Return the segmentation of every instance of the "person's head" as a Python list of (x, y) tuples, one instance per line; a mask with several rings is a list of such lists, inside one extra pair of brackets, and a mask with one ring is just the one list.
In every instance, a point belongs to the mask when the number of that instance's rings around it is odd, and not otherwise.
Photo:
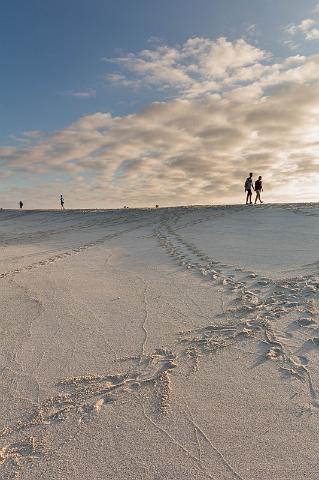
[(249, 176), (251, 179), (253, 175), (252, 171), (250, 174), (249, 172)]
[(259, 175), (258, 180), (262, 180), (262, 176), (260, 176)]

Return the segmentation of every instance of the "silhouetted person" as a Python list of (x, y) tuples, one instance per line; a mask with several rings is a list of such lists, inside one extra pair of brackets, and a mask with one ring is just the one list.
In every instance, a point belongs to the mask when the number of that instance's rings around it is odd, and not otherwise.
[(64, 210), (64, 199), (62, 194), (61, 193), (60, 200), (61, 206), (61, 210)]
[(19, 206), (21, 210), (23, 207), (23, 203), (20, 199)]
[(260, 203), (264, 203), (263, 202), (260, 197), (260, 195), (263, 190), (262, 182), (262, 178), (263, 177), (259, 176), (255, 183), (255, 193), (256, 191), (255, 205), (259, 199)]
[(250, 173), (248, 178), (246, 179), (245, 184), (245, 192), (247, 192), (246, 200), (246, 204), (250, 203), (251, 205), (252, 203), (252, 197), (253, 183), (252, 176), (253, 178), (253, 173)]

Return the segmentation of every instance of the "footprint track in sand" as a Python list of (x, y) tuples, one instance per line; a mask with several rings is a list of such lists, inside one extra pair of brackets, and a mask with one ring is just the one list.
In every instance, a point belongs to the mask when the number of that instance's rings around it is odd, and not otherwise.
[(40, 437), (36, 438), (31, 436), (19, 441), (8, 443), (0, 449), (0, 465), (2, 476), (1, 478), (8, 480), (11, 479), (16, 479), (19, 471), (24, 464), (32, 462), (47, 453), (46, 445)]
[(66, 258), (80, 253), (91, 248), (101, 245), (107, 241), (113, 239), (131, 231), (144, 227), (144, 225), (139, 225), (116, 233), (110, 234), (105, 235), (91, 242), (86, 243), (78, 247), (73, 248), (70, 250), (54, 255), (53, 255), (46, 259), (18, 268), (1, 273), (0, 274), (0, 280), (11, 276), (11, 278), (20, 273), (32, 270), (52, 264), (58, 261)]
[[(246, 337), (247, 333), (244, 325), (232, 324), (225, 326), (216, 326), (212, 325), (197, 330), (181, 333), (175, 346), (175, 352), (166, 348), (157, 349), (152, 353), (129, 358), (118, 359), (113, 362), (119, 365), (129, 363), (128, 368), (121, 373), (101, 375), (91, 374), (83, 376), (66, 378), (58, 383), (57, 387), (60, 392), (55, 396), (44, 400), (25, 418), (3, 429), (0, 433), (0, 440), (3, 451), (11, 452), (14, 444), (21, 441), (27, 435), (32, 435), (34, 442), (39, 444), (44, 441), (36, 436), (36, 432), (40, 429), (42, 436), (49, 433), (51, 427), (68, 419), (80, 423), (86, 423), (95, 419), (102, 409), (108, 405), (122, 399), (129, 399), (133, 394), (141, 399), (143, 411), (145, 414), (145, 400), (149, 403), (149, 399), (153, 399), (153, 405), (151, 413), (145, 416), (157, 427), (156, 423), (151, 417), (156, 418), (157, 415), (167, 415), (172, 408), (173, 396), (173, 383), (171, 375), (173, 372), (194, 359), (189, 353), (194, 345), (201, 356), (211, 355), (221, 348), (225, 348), (233, 343), (241, 336)], [(26, 464), (47, 453), (44, 449), (25, 456), (18, 452), (18, 461), (13, 462), (10, 453), (5, 457), (0, 467), (0, 472), (9, 471), (14, 477), (7, 476), (3, 478), (18, 478)], [(217, 459), (222, 458), (228, 472), (226, 479), (242, 478), (231, 466), (220, 451), (216, 451)], [(215, 478), (206, 468), (202, 461), (194, 458), (195, 464), (202, 470), (206, 478)], [(180, 448), (189, 454), (188, 450), (180, 444)], [(175, 438), (166, 432), (172, 440), (176, 445)]]
[[(193, 244), (184, 240), (173, 228), (181, 216), (164, 214), (158, 227), (155, 227), (153, 235), (157, 238), (161, 246), (179, 265), (193, 273), (201, 275), (220, 288), (226, 300), (223, 304), (223, 312), (221, 316), (228, 324), (216, 325), (212, 324), (187, 332), (181, 332), (173, 348), (155, 350), (152, 354), (144, 354), (134, 358), (117, 360), (119, 365), (128, 362), (130, 366), (123, 373), (111, 375), (89, 375), (62, 380), (57, 386), (60, 391), (55, 397), (44, 400), (29, 416), (4, 429), (0, 434), (3, 451), (9, 453), (0, 464), (0, 471), (18, 476), (24, 464), (31, 462), (37, 456), (46, 454), (41, 449), (34, 454), (30, 447), (19, 450), (17, 462), (12, 462), (11, 454), (16, 444), (30, 432), (37, 443), (36, 433), (39, 428), (49, 434), (50, 427), (69, 418), (81, 423), (93, 420), (104, 407), (122, 397), (128, 397), (133, 394), (141, 396), (142, 404), (145, 399), (143, 392), (154, 399), (155, 410), (152, 415), (169, 413), (173, 400), (173, 380), (172, 373), (182, 367), (190, 364), (192, 373), (197, 371), (202, 357), (213, 354), (242, 340), (256, 339), (268, 347), (263, 354), (264, 359), (273, 361), (283, 373), (297, 378), (306, 384), (314, 405), (317, 405), (317, 394), (312, 383), (309, 358), (305, 355), (292, 355), (280, 336), (273, 330), (279, 318), (297, 310), (301, 320), (305, 318), (313, 319), (317, 313), (317, 304), (316, 275), (301, 278), (278, 281), (259, 276), (253, 271), (225, 264), (212, 259)], [(230, 468), (229, 479), (242, 477)], [(312, 324), (302, 326), (302, 320), (298, 327), (304, 331)], [(312, 337), (311, 342), (316, 348), (316, 337)], [(209, 478), (214, 478), (207, 472), (202, 473)], [(98, 241), (103, 243), (106, 237)], [(86, 243), (83, 248), (90, 248)], [(23, 451), (29, 452), (25, 457)], [(181, 445), (185, 452), (190, 453)]]
[[(316, 405), (318, 395), (313, 385), (310, 372), (311, 362), (307, 362), (308, 367), (295, 356), (283, 341), (283, 337), (292, 338), (293, 334), (287, 331), (280, 335), (276, 334), (273, 328), (280, 319), (290, 314), (296, 314), (300, 317), (296, 324), (302, 329), (316, 327), (316, 323), (312, 318), (318, 316), (318, 283), (319, 279), (317, 274), (281, 280), (274, 280), (237, 266), (228, 265), (212, 259), (198, 248), (191, 242), (186, 241), (181, 235), (175, 231), (172, 225), (177, 223), (177, 218), (167, 215), (158, 227), (154, 229), (154, 235), (158, 240), (161, 247), (182, 267), (207, 278), (216, 286), (222, 286), (225, 293), (237, 297), (229, 299), (226, 313), (230, 314), (240, 322), (244, 323), (245, 334), (256, 337), (256, 333), (269, 347), (264, 357), (276, 361), (279, 370), (299, 379), (307, 384), (309, 395)], [(205, 344), (212, 345), (206, 331), (204, 336), (193, 338), (188, 353), (198, 362)], [(317, 347), (316, 337), (309, 337), (305, 344), (310, 344), (313, 348)], [(279, 348), (280, 355), (273, 355), (273, 348)]]
[[(48, 431), (50, 427), (71, 418), (80, 423), (91, 421), (99, 414), (102, 407), (124, 396), (130, 396), (134, 393), (140, 395), (147, 389), (147, 396), (151, 393), (154, 398), (159, 413), (166, 414), (170, 410), (171, 396), (171, 386), (170, 373), (176, 366), (176, 356), (171, 352), (165, 349), (158, 349), (152, 354), (136, 357), (133, 362), (135, 368), (129, 367), (126, 373), (110, 375), (97, 375), (93, 374), (84, 376), (67, 378), (58, 383), (57, 387), (60, 392), (54, 397), (48, 398), (43, 401), (24, 419), (19, 421), (14, 424), (3, 429), (0, 433), (1, 446), (0, 451), (0, 471), (2, 479), (17, 478), (22, 472), (25, 465), (46, 454), (47, 450), (38, 448), (44, 443), (42, 438), (35, 433), (40, 429), (42, 436), (44, 431)], [(132, 359), (123, 359), (122, 361), (132, 363)], [(7, 443), (6, 439), (14, 439)]]
[[(171, 407), (173, 388), (171, 377), (171, 372), (177, 367), (179, 362), (186, 362), (190, 357), (188, 353), (191, 347), (187, 342), (185, 335), (181, 335), (177, 347), (177, 353), (164, 349), (157, 350), (151, 354), (145, 354), (133, 359), (123, 359), (123, 362), (133, 362), (134, 367), (130, 366), (127, 371), (119, 375), (90, 375), (82, 377), (65, 379), (57, 387), (63, 391), (55, 397), (47, 399), (40, 404), (33, 413), (15, 424), (4, 429), (0, 435), (2, 443), (7, 439), (14, 437), (20, 439), (29, 432), (35, 433), (38, 428), (48, 430), (57, 422), (61, 422), (71, 417), (80, 422), (92, 421), (104, 406), (122, 396), (131, 395), (130, 391), (140, 395), (145, 389), (154, 399), (155, 410), (153, 414), (167, 414)], [(209, 350), (206, 345), (206, 353), (214, 353), (217, 342), (221, 342), (222, 333), (218, 332), (215, 341), (211, 340), (214, 349)], [(18, 476), (24, 462), (23, 456), (12, 468)], [(11, 459), (7, 458), (3, 467), (8, 468)], [(211, 338), (216, 334), (210, 329)], [(25, 459), (28, 463), (32, 458), (28, 457)], [(224, 332), (228, 341), (228, 333)], [(235, 327), (230, 327), (232, 333)], [(208, 478), (214, 478), (207, 473)], [(223, 346), (227, 346), (226, 340)], [(233, 478), (232, 474), (229, 478)]]

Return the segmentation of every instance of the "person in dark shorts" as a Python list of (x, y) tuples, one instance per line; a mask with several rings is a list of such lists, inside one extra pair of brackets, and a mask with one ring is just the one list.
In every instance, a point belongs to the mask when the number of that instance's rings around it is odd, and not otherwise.
[(256, 191), (255, 205), (259, 199), (260, 203), (263, 203), (260, 196), (261, 192), (263, 191), (262, 178), (263, 177), (259, 176), (255, 183), (255, 193)]
[(64, 210), (64, 199), (62, 193), (60, 196), (61, 210)]
[(23, 203), (20, 199), (19, 206), (21, 210), (23, 207)]
[(250, 173), (248, 178), (246, 179), (245, 184), (245, 192), (247, 192), (246, 201), (246, 206), (249, 202), (249, 204), (252, 204), (252, 197), (253, 183), (252, 176), (253, 178), (253, 173)]

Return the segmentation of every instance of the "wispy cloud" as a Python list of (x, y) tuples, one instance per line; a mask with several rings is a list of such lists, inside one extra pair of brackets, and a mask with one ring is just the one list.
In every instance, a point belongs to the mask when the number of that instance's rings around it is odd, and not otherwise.
[(12, 138), (15, 142), (26, 143), (30, 144), (33, 143), (43, 140), (47, 134), (45, 132), (38, 130), (33, 130), (29, 131), (26, 131), (19, 135), (13, 135), (9, 138)]
[(23, 132), (23, 136), (27, 138), (38, 138), (42, 136), (43, 136), (43, 132), (38, 130), (30, 130), (32, 131), (27, 131)]
[(72, 90), (66, 91), (62, 94), (65, 96), (68, 96), (78, 98), (88, 98), (95, 97), (96, 95), (96, 91), (93, 89), (86, 89), (88, 90), (78, 91)]
[(138, 88), (142, 86), (142, 84), (141, 80), (135, 79), (130, 79), (126, 76), (124, 74), (118, 73), (112, 73), (111, 74), (107, 74), (104, 78), (107, 83), (111, 83), (116, 86), (119, 87), (129, 87)]
[(260, 35), (256, 24), (248, 24), (250, 25), (246, 26), (246, 31), (244, 37), (248, 42), (251, 42), (258, 46), (259, 42), (258, 38)]

